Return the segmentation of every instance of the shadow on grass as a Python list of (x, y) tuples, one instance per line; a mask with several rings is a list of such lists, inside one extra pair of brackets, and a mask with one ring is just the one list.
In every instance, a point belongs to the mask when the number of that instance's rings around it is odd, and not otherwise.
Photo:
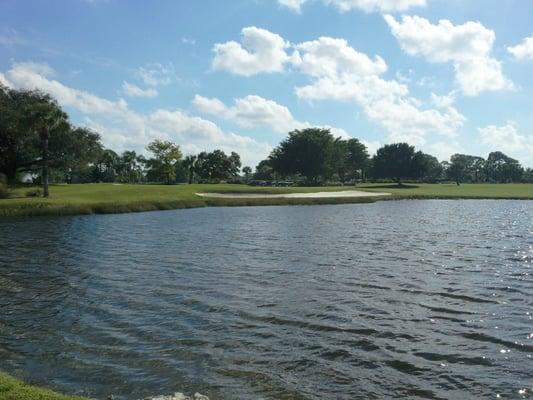
[(418, 185), (400, 184), (387, 184), (385, 185), (378, 185), (380, 186), (372, 185), (371, 186), (367, 185), (366, 186), (360, 185), (356, 186), (356, 188), (371, 189), (416, 189), (420, 187)]

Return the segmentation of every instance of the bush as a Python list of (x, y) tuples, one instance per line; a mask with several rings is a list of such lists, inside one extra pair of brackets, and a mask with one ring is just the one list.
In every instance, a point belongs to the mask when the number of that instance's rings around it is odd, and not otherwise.
[(4, 199), (9, 197), (9, 190), (7, 186), (7, 185), (0, 183), (0, 199)]
[(28, 191), (27, 190), (26, 195), (25, 193), (26, 197), (38, 197), (42, 196), (42, 192), (41, 189), (32, 189)]

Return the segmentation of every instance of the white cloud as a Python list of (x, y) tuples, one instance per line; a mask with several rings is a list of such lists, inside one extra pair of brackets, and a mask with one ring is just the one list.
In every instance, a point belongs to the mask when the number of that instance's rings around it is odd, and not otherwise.
[[(418, 100), (409, 95), (409, 89), (406, 85), (394, 80), (386, 80), (381, 77), (388, 69), (384, 60), (378, 56), (371, 57), (350, 47), (347, 41), (343, 39), (324, 37), (311, 41), (290, 45), (281, 36), (253, 27), (243, 29), (244, 42), (250, 37), (258, 36), (262, 45), (246, 46), (254, 51), (250, 52), (234, 41), (214, 47), (216, 55), (212, 65), (246, 76), (261, 72), (282, 71), (285, 64), (291, 65), (294, 69), (309, 77), (312, 83), (295, 88), (298, 98), (310, 101), (321, 100), (332, 100), (357, 103), (361, 106), (368, 118), (384, 127), (389, 133), (390, 140), (406, 140), (418, 145), (426, 144), (426, 136), (434, 134), (455, 137), (458, 129), (463, 126), (465, 119), (451, 104), (446, 106), (440, 105), (438, 109), (425, 109)], [(269, 118), (278, 121), (269, 123), (278, 131), (287, 131), (286, 127), (295, 123), (288, 110), (275, 108), (265, 100), (261, 102), (256, 98), (242, 98), (240, 108), (245, 109), (249, 112), (248, 118), (236, 117), (239, 104), (229, 108), (215, 99), (197, 98), (197, 106), (215, 110), (217, 114), (234, 114), (233, 118), (245, 126), (252, 121), (265, 121)], [(273, 48), (277, 49), (277, 56), (272, 56), (263, 63), (258, 63), (259, 59), (264, 58)], [(295, 50), (290, 57), (286, 51), (290, 47)], [(266, 46), (264, 42), (278, 44)], [(251, 102), (261, 109), (251, 107)], [(270, 51), (262, 51), (265, 47)]]
[(151, 88), (143, 89), (133, 84), (127, 83), (129, 82), (124, 81), (122, 87), (123, 92), (126, 96), (135, 97), (141, 97), (152, 98), (157, 96), (158, 94), (157, 90), (153, 88)]
[(174, 70), (174, 66), (170, 63), (166, 65), (159, 63), (152, 63), (142, 67), (138, 68), (135, 73), (137, 77), (141, 79), (145, 85), (153, 87), (160, 86), (168, 85), (173, 82), (176, 78)]
[(327, 4), (331, 4), (338, 8), (341, 12), (345, 12), (358, 9), (368, 12), (404, 12), (413, 7), (421, 7), (427, 4), (426, 0), (322, 0)]
[(511, 156), (517, 158), (529, 166), (533, 166), (533, 135), (523, 135), (518, 132), (514, 123), (510, 122), (503, 126), (490, 125), (483, 128), (478, 128), (478, 130), (481, 142), (483, 144), (491, 151), (499, 150), (507, 153)]
[(229, 107), (217, 99), (211, 99), (196, 95), (193, 101), (194, 106), (199, 110), (205, 113), (214, 114), (235, 122), (240, 126), (247, 128), (268, 127), (278, 133), (287, 133), (292, 130), (311, 126), (308, 123), (297, 121), (293, 116), (288, 108), (273, 101), (254, 95), (250, 95), (243, 98), (235, 99), (233, 105)]
[(407, 86), (394, 80), (385, 80), (380, 75), (387, 71), (387, 66), (383, 59), (377, 56), (373, 59), (351, 48), (345, 40), (329, 38), (321, 38), (317, 41), (307, 42), (294, 46), (298, 49), (299, 57), (294, 66), (312, 79), (311, 85), (296, 87), (296, 93), (299, 98), (311, 101), (318, 100), (330, 100), (354, 102), (360, 105), (368, 118), (384, 127), (389, 133), (389, 139), (396, 141), (405, 140), (417, 145), (424, 145), (428, 133), (455, 137), (457, 129), (463, 125), (465, 118), (454, 108), (450, 105), (439, 110), (422, 108), (420, 102), (409, 95), (409, 90)]
[(454, 93), (453, 91), (446, 95), (438, 95), (434, 93), (431, 93), (431, 101), (434, 106), (441, 108), (448, 108), (452, 106), (454, 104), (455, 100), (455, 91)]
[(377, 151), (382, 145), (379, 141), (373, 141), (363, 140), (361, 141), (367, 148), (368, 154), (371, 156), (375, 155)]
[(513, 47), (507, 47), (507, 49), (517, 60), (533, 59), (533, 36), (522, 39), (522, 43), (517, 45)]
[(225, 104), (220, 100), (216, 98), (209, 98), (198, 95), (195, 95), (194, 99), (193, 99), (192, 103), (197, 110), (201, 112), (206, 114), (217, 115), (225, 117), (227, 113), (227, 108)]
[(329, 76), (335, 76), (342, 77), (348, 75), (369, 76), (383, 74), (387, 69), (387, 65), (381, 57), (377, 56), (373, 59), (349, 46), (347, 40), (327, 37), (322, 37), (317, 40), (305, 42), (294, 46), (298, 52), (293, 60), (293, 64), (304, 74), (319, 78)]
[[(324, 4), (333, 6), (341, 12), (346, 12), (354, 10), (361, 10), (367, 12), (404, 12), (413, 7), (419, 7), (426, 6), (428, 0), (321, 0)], [(310, 0), (278, 0), (279, 4), (293, 10), (293, 11), (300, 12), (303, 4)]]
[(469, 96), (474, 96), (484, 91), (494, 91), (513, 88), (512, 82), (504, 76), (500, 62), (491, 56), (495, 35), (494, 31), (486, 28), (480, 23), (470, 21), (462, 25), (454, 25), (448, 20), (440, 20), (436, 25), (430, 23), (427, 19), (416, 16), (403, 16), (399, 22), (392, 15), (385, 15), (385, 20), (404, 51), (411, 55), (420, 55), (426, 58), (429, 62), (438, 63), (452, 62), (454, 66), (457, 82), (463, 93)]
[(464, 153), (464, 149), (457, 141), (451, 140), (453, 141), (440, 141), (424, 146), (423, 150), (432, 155), (436, 157), (440, 161), (449, 161), (453, 154)]
[(196, 95), (192, 102), (195, 108), (203, 113), (215, 115), (234, 122), (240, 126), (246, 128), (257, 128), (266, 127), (277, 133), (286, 134), (293, 130), (314, 127), (329, 129), (335, 137), (350, 138), (350, 136), (344, 129), (334, 127), (327, 125), (313, 125), (308, 122), (297, 121), (288, 108), (274, 101), (255, 95), (250, 95), (243, 98), (234, 99), (234, 104), (231, 106), (226, 106), (221, 100), (214, 98), (208, 98), (198, 95)]
[(260, 73), (267, 73), (280, 72), (284, 69), (284, 65), (291, 59), (285, 50), (290, 46), (282, 37), (267, 30), (251, 26), (242, 29), (242, 44), (234, 41), (230, 41), (225, 43), (216, 43), (213, 49), (215, 55), (212, 62), (212, 68), (216, 70), (225, 70), (238, 75), (251, 76)]
[(82, 114), (82, 121), (102, 134), (104, 144), (118, 151), (129, 149), (144, 152), (144, 148), (149, 141), (158, 138), (174, 140), (185, 149), (211, 150), (218, 148), (228, 151), (238, 151), (244, 162), (253, 165), (268, 155), (271, 149), (269, 144), (257, 141), (252, 138), (232, 133), (225, 132), (212, 122), (202, 118), (191, 116), (180, 110), (168, 110), (160, 109), (148, 114), (141, 114), (130, 109), (126, 101), (122, 99), (115, 101), (100, 97), (91, 93), (72, 88), (50, 78), (54, 72), (47, 64), (27, 63), (18, 63), (12, 65), (11, 69), (0, 75), (10, 87), (17, 89), (39, 89), (52, 95), (62, 107), (72, 109)]
[(301, 12), (301, 9), (302, 5), (308, 0), (278, 0), (278, 3), (283, 6), (288, 8), (296, 12)]

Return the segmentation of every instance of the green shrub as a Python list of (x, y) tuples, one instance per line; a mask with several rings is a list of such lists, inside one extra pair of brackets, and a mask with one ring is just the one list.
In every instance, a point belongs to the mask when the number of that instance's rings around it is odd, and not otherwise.
[(7, 185), (0, 183), (0, 199), (4, 199), (9, 197), (10, 192), (7, 186)]
[(26, 195), (25, 193), (26, 197), (38, 197), (42, 196), (42, 192), (41, 189), (32, 189), (28, 191), (27, 190)]

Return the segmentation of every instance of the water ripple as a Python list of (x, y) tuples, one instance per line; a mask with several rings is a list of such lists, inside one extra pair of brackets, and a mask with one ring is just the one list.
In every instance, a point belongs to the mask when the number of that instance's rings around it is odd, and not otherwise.
[(33, 382), (50, 385), (62, 391), (99, 398), (134, 399), (153, 394), (178, 391), (207, 393), (214, 399), (371, 399), (394, 398), (433, 399), (493, 398), (525, 398), (532, 393), (533, 349), (533, 209), (527, 201), (403, 201), (369, 204), (328, 206), (196, 209), (135, 214), (23, 219), (0, 221), (0, 368)]

